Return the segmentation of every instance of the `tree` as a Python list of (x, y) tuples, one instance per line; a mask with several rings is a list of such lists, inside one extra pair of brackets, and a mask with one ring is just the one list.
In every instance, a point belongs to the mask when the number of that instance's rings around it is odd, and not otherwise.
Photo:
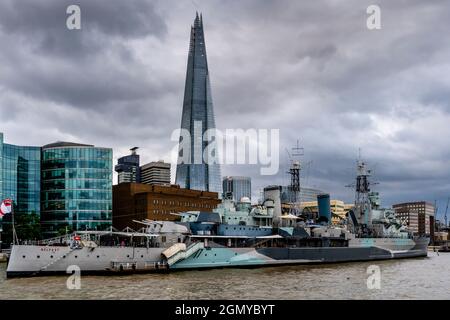
[[(41, 239), (40, 220), (39, 215), (34, 212), (30, 213), (26, 213), (16, 212), (14, 214), (15, 226), (17, 237), (19, 241), (30, 240), (37, 240)], [(13, 242), (12, 221), (12, 214), (8, 214), (3, 217), (2, 225), (3, 225), (2, 239), (3, 243), (8, 246)]]

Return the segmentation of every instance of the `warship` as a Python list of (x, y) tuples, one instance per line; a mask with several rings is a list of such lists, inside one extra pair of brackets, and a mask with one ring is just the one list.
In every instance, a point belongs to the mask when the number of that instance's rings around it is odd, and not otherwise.
[(421, 257), (427, 256), (428, 237), (414, 235), (395, 215), (394, 210), (380, 208), (378, 194), (371, 191), (370, 172), (364, 162), (358, 160), (354, 207), (348, 212), (346, 224), (332, 225), (330, 206), (319, 206), (319, 215), (313, 218), (290, 212), (281, 212), (280, 186), (266, 187), (263, 202), (253, 207), (248, 197), (236, 202), (226, 198), (213, 212), (192, 211), (174, 214), (179, 216), (179, 221), (134, 221), (143, 225), (139, 232), (128, 228), (122, 231), (79, 231), (69, 235), (46, 240), (38, 244), (13, 244), (7, 268), (7, 277), (44, 275), (67, 272), (75, 266), (83, 274), (95, 273), (99, 274), (126, 273), (232, 267), (256, 267), (281, 265), (335, 263)]

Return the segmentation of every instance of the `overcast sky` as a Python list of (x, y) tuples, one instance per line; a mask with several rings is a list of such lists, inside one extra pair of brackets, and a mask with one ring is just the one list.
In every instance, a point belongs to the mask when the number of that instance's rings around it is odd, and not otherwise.
[[(401, 201), (420, 200), (437, 201), (442, 211), (450, 192), (450, 42), (448, 38), (450, 7), (446, 1), (371, 1), (361, 0), (287, 1), (241, 0), (213, 1), (111, 1), (67, 1), (1, 0), (0, 5), (0, 131), (4, 133), (6, 142), (21, 145), (42, 145), (58, 140), (81, 142), (114, 148), (114, 158), (127, 154), (130, 147), (139, 146), (143, 162), (161, 159), (169, 160), (174, 143), (170, 138), (172, 131), (180, 126), (190, 28), (197, 10), (203, 14), (208, 59), (217, 128), (279, 128), (281, 164), (279, 175), (259, 176), (259, 166), (223, 166), (222, 175), (252, 175), (255, 198), (266, 184), (288, 184), (286, 148), (291, 148), (298, 138), (304, 148), (302, 184), (330, 192), (332, 198), (353, 201), (353, 191), (345, 186), (353, 181), (355, 160), (361, 147), (363, 156), (371, 166), (385, 205)], [(81, 30), (71, 31), (66, 28), (66, 7), (72, 3), (81, 6)], [(366, 26), (366, 7), (377, 3), (381, 8), (381, 30), (368, 30)]]

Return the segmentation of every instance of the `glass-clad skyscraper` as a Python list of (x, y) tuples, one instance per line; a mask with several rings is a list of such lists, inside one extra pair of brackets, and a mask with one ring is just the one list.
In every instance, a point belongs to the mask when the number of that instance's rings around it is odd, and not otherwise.
[(209, 129), (215, 129), (215, 122), (210, 84), (202, 17), (197, 14), (191, 30), (183, 106), (181, 128), (190, 133), (190, 150), (181, 147), (183, 138), (180, 136), (180, 144), (179, 159), (176, 172), (176, 183), (183, 188), (217, 192), (221, 195), (222, 191), (221, 180), (220, 166), (217, 162), (218, 155), (217, 152), (212, 152), (209, 159), (203, 158), (203, 153), (209, 142), (202, 139), (204, 133)]
[(223, 178), (223, 192), (224, 198), (231, 199), (236, 202), (240, 201), (244, 197), (248, 197), (251, 201), (251, 178), (242, 176), (228, 176)]
[(0, 132), (0, 201), (6, 198), (11, 198), (14, 202), (14, 212), (18, 214), (23, 213), (29, 214), (33, 213), (40, 214), (40, 166), (41, 154), (40, 147), (24, 146), (20, 146), (3, 143), (3, 134)]
[(58, 142), (42, 147), (42, 154), (41, 227), (45, 237), (62, 233), (66, 228), (73, 230), (105, 230), (111, 226), (112, 202), (112, 148), (100, 148), (89, 145), (62, 142)]

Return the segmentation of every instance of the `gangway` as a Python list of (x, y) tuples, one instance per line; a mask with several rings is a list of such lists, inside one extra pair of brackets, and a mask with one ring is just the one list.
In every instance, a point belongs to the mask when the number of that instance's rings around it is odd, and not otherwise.
[(164, 251), (162, 252), (162, 256), (166, 259), (169, 267), (179, 261), (187, 258), (199, 251), (199, 250), (204, 249), (204, 242), (196, 242), (186, 247), (185, 243), (177, 243), (173, 245)]

